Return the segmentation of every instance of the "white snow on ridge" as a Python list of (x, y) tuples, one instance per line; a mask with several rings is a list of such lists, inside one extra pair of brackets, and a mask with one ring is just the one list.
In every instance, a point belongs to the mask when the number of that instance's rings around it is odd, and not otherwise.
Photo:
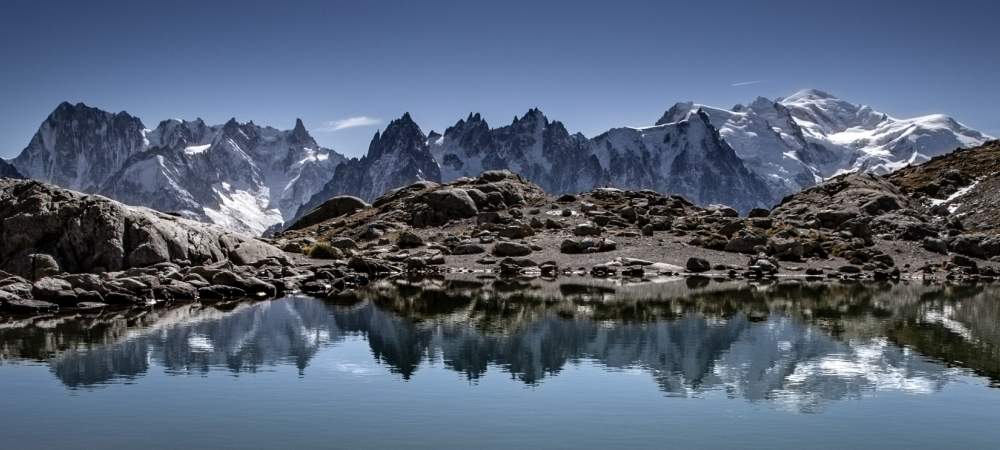
[(210, 148), (212, 144), (206, 144), (202, 145), (198, 145), (190, 146), (184, 148), (184, 153), (188, 155), (193, 155), (203, 153)]
[(954, 202), (970, 192), (978, 185), (981, 180), (977, 180), (967, 186), (961, 188), (944, 199), (930, 199), (930, 203), (935, 206), (940, 205), (947, 205), (948, 212), (953, 214), (962, 205), (959, 203), (954, 203)]

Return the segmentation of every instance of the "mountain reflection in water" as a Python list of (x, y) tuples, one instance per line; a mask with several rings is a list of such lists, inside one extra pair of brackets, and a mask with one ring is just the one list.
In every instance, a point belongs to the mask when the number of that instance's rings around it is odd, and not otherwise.
[(732, 398), (775, 401), (802, 410), (812, 410), (831, 400), (859, 397), (879, 389), (934, 393), (965, 370), (987, 377), (995, 387), (1000, 379), (1000, 311), (997, 286), (950, 286), (847, 284), (722, 285), (712, 288), (650, 291), (642, 299), (606, 298), (615, 288), (564, 284), (555, 291), (535, 285), (426, 280), (418, 283), (383, 282), (353, 299), (333, 302), (301, 297), (223, 305), (187, 304), (151, 309), (7, 320), (0, 324), (0, 360), (35, 360), (48, 364), (52, 373), (68, 387), (86, 387), (140, 378), (157, 365), (170, 374), (207, 372), (223, 369), (236, 373), (250, 373), (278, 365), (295, 365), (304, 377), (315, 354), (349, 337), (364, 337), (375, 359), (404, 380), (419, 376), (421, 365), (435, 362), (474, 381), (489, 371), (503, 371), (523, 383), (536, 384), (558, 374), (568, 364), (590, 361), (608, 369), (647, 372), (667, 395), (696, 396), (705, 391), (722, 389)]

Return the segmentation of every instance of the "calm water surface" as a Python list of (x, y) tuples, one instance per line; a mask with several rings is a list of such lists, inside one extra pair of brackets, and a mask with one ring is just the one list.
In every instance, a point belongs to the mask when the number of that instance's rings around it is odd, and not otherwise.
[(295, 296), (271, 302), (172, 305), (149, 309), (57, 316), (0, 318), (0, 448), (531, 448), (942, 448), (997, 448), (1000, 437), (1000, 287), (954, 286), (832, 284), (780, 285), (716, 284), (689, 286), (679, 283), (639, 287), (473, 281), (385, 282), (354, 298), (330, 301)]

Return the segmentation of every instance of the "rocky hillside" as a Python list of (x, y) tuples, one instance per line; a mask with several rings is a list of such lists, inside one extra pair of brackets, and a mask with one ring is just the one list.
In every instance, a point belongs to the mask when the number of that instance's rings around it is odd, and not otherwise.
[(334, 169), (344, 158), (334, 151), (320, 147), (298, 120), (292, 130), (282, 130), (231, 120), (223, 125), (209, 126), (200, 119), (185, 121), (174, 119), (163, 121), (155, 129), (147, 129), (140, 119), (125, 112), (111, 113), (84, 105), (63, 103), (58, 106), (42, 124), (30, 143), (11, 163), (24, 176), (74, 190), (105, 195), (131, 205), (145, 206), (197, 220), (219, 224), (236, 231), (259, 234), (269, 227), (287, 220), (333, 176)]
[(916, 199), (937, 215), (954, 217), (961, 221), (964, 228), (971, 231), (996, 233), (1000, 232), (1000, 141), (992, 141), (982, 146), (958, 151), (934, 158), (922, 165), (905, 168), (891, 175), (889, 179), (904, 192)]
[(939, 277), (996, 277), (994, 262), (1000, 257), (1000, 237), (966, 227), (962, 217), (947, 215), (895, 183), (895, 178), (868, 173), (845, 174), (785, 198), (774, 210), (754, 209), (744, 218), (732, 207), (700, 207), (678, 196), (668, 196), (654, 192), (601, 188), (576, 195), (551, 196), (521, 176), (506, 171), (489, 171), (476, 178), (463, 178), (448, 184), (421, 182), (387, 194), (368, 205), (358, 199), (338, 197), (311, 212), (305, 221), (276, 236), (276, 243), (287, 251), (334, 259), (360, 258), (388, 271), (493, 270), (509, 274), (537, 271), (551, 276), (582, 272), (600, 276), (619, 274), (638, 279), (682, 273), (714, 273), (721, 276), (759, 278), (781, 273), (825, 277), (889, 279)]

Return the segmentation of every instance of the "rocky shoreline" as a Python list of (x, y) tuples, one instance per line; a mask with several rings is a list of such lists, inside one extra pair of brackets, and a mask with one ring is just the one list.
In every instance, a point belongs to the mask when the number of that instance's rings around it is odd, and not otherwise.
[[(947, 203), (929, 195), (952, 196), (974, 182), (981, 186), (985, 176), (933, 171), (922, 181), (920, 168), (906, 168), (889, 177), (866, 174), (848, 174), (788, 197), (772, 210), (754, 209), (745, 218), (727, 206), (699, 207), (677, 196), (609, 188), (573, 195), (552, 196), (512, 172), (492, 171), (446, 184), (419, 182), (382, 196), (371, 204), (352, 197), (335, 197), (303, 216), (302, 221), (268, 239), (250, 238), (212, 226), (28, 180), (1, 179), (0, 188), (0, 309), (13, 313), (90, 309), (181, 301), (221, 301), (248, 298), (271, 298), (299, 292), (321, 298), (336, 298), (379, 278), (442, 276), (557, 278), (584, 277), (639, 283), (685, 278), (698, 287), (709, 279), (771, 282), (791, 278), (847, 280), (993, 281), (1000, 275), (1000, 225), (984, 214), (973, 215), (975, 222), (963, 221), (963, 214), (950, 214)], [(1000, 152), (1000, 145), (994, 142), (980, 149), (955, 153), (944, 158), (980, 158)], [(950, 163), (933, 160), (930, 168)]]

